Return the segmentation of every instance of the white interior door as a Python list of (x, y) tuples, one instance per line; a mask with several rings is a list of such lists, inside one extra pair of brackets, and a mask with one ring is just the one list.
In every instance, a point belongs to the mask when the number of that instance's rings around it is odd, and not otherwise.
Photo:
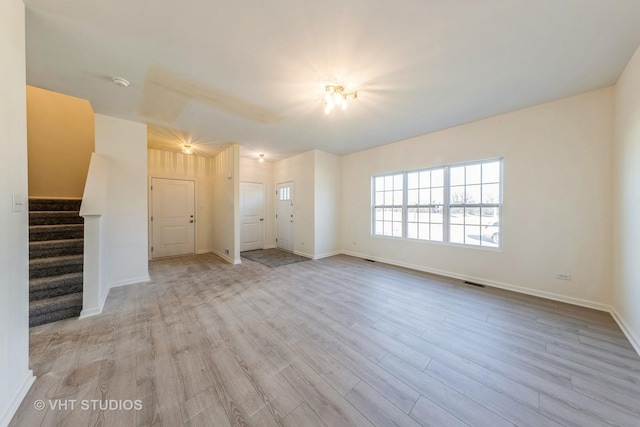
[(294, 212), (293, 189), (293, 182), (289, 182), (277, 185), (276, 200), (276, 222), (277, 226), (276, 233), (276, 239), (277, 247), (289, 251), (293, 251), (293, 230)]
[(259, 183), (240, 182), (240, 189), (241, 243), (240, 251), (244, 251), (264, 249), (264, 191), (263, 184)]
[(189, 254), (195, 253), (195, 181), (156, 178), (152, 178), (152, 258), (156, 258)]

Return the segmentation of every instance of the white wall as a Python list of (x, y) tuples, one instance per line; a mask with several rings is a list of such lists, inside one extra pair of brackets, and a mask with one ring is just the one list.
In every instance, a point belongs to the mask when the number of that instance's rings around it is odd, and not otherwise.
[(265, 194), (265, 214), (264, 248), (275, 248), (275, 187), (273, 179), (273, 163), (269, 162), (259, 162), (255, 159), (251, 158), (240, 158), (239, 165), (239, 174), (241, 182), (261, 183), (264, 184)]
[(239, 145), (233, 145), (213, 158), (214, 168), (213, 195), (213, 252), (230, 262), (236, 264), (241, 263), (240, 256), (240, 224), (239, 201)]
[(309, 151), (277, 162), (274, 166), (274, 184), (279, 184), (289, 182), (294, 182), (293, 196), (294, 210), (294, 228), (293, 226), (294, 253), (313, 258), (315, 255), (314, 190), (314, 176), (315, 158), (314, 151)]
[(107, 237), (105, 250), (106, 276), (109, 287), (125, 285), (149, 280), (148, 272), (147, 185), (147, 125), (96, 114), (95, 119), (95, 152), (109, 158), (109, 171), (106, 212), (103, 217), (104, 225), (104, 233)]
[[(191, 180), (195, 181), (196, 225), (196, 253), (213, 252), (213, 192), (214, 166), (213, 159), (195, 155), (183, 155), (185, 154), (149, 149), (148, 154), (148, 172), (149, 178), (163, 178)], [(151, 206), (151, 198), (148, 205)]]
[(335, 255), (341, 251), (341, 240), (340, 236), (341, 228), (341, 161), (339, 156), (316, 150), (314, 151), (315, 161), (314, 171), (315, 245), (314, 259)]
[(637, 351), (640, 353), (640, 185), (640, 47), (627, 66), (617, 83), (615, 94), (615, 117), (614, 184), (614, 259), (613, 302), (614, 312)]
[[(7, 426), (35, 378), (28, 368), (29, 356), (28, 349), (28, 207), (26, 117), (25, 66), (24, 5), (21, 0), (8, 0), (0, 2), (0, 147), (2, 153), (0, 157), (0, 237), (0, 304), (0, 426)], [(22, 212), (12, 212), (12, 194), (22, 195), (24, 204)]]
[[(545, 104), (345, 156), (342, 165), (342, 246), (347, 253), (488, 284), (607, 310), (610, 303), (612, 198), (613, 106), (613, 89), (609, 88)], [(371, 177), (378, 174), (504, 156), (504, 201), (502, 227), (502, 249), (498, 251), (444, 244), (421, 242), (371, 236)], [(556, 271), (572, 275), (572, 281), (555, 280)]]

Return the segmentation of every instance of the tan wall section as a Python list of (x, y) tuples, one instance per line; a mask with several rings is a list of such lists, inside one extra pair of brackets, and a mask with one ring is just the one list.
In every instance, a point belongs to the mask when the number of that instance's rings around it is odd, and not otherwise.
[(91, 155), (95, 148), (94, 113), (89, 101), (30, 86), (27, 86), (27, 129), (29, 197), (82, 198)]

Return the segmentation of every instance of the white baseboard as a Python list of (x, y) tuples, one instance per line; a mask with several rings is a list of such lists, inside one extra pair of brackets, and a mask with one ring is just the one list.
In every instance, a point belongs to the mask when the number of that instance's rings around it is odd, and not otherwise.
[[(132, 285), (150, 281), (150, 278), (148, 274), (147, 275), (131, 278), (118, 281), (110, 283), (108, 287), (109, 289), (124, 286)], [(106, 301), (106, 297), (105, 295), (105, 299)]]
[(201, 249), (199, 250), (198, 250), (194, 253), (199, 254), (212, 253), (214, 252), (213, 249)]
[(275, 245), (267, 245), (262, 248), (264, 249), (272, 249), (278, 247)]
[(373, 257), (363, 254), (347, 251), (343, 251), (342, 254), (364, 259), (370, 259), (375, 261), (438, 275), (475, 283), (538, 297), (579, 306), (595, 309), (600, 311), (611, 312), (610, 306), (600, 303), (581, 299), (544, 291), (537, 290), (471, 276), (464, 275), (443, 270), (428, 268), (421, 266), (377, 257)]
[(97, 308), (94, 308), (86, 310), (83, 309), (80, 314), (79, 319), (81, 320), (85, 318), (90, 317), (101, 314), (103, 312), (104, 306), (108, 297), (109, 291), (109, 289), (106, 289), (106, 290), (100, 299), (99, 303)]
[(215, 250), (212, 250), (212, 252), (229, 263), (232, 264), (236, 264), (234, 259), (232, 258), (228, 255), (224, 254), (219, 251)]
[(315, 259), (313, 255), (303, 252), (294, 250), (293, 253), (296, 255), (303, 256), (311, 259)]
[(632, 346), (640, 357), (640, 338), (634, 335), (632, 331), (626, 324), (622, 318), (614, 307), (610, 307), (610, 312), (612, 316), (629, 341)]
[(6, 406), (3, 410), (0, 416), (0, 427), (4, 427), (8, 426), (21, 404), (36, 378), (33, 374), (33, 370), (28, 370), (25, 378), (20, 386), (13, 395)]
[(317, 255), (313, 257), (314, 260), (318, 260), (342, 254), (344, 252), (340, 251), (331, 251), (333, 252), (328, 252), (323, 254)]

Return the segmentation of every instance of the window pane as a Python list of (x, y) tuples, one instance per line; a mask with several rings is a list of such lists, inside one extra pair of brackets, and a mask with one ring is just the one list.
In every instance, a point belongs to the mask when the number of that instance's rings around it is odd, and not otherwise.
[(450, 170), (450, 185), (454, 186), (459, 185), (464, 185), (465, 183), (465, 166), (459, 166), (457, 167), (451, 167)]
[(375, 180), (375, 190), (378, 191), (383, 191), (384, 189), (384, 177), (376, 177)]
[(440, 187), (444, 186), (444, 168), (439, 168), (441, 169), (437, 169), (431, 170), (431, 186), (436, 187)]
[(375, 205), (378, 206), (383, 205), (384, 203), (384, 193), (382, 192), (376, 192), (375, 195)]
[(430, 204), (443, 204), (444, 202), (444, 196), (443, 189), (444, 188), (441, 187), (437, 188), (432, 188), (431, 193), (431, 197)]
[(481, 165), (479, 164), (475, 164), (477, 165), (472, 165), (466, 166), (466, 177), (465, 181), (467, 185), (472, 184), (477, 184), (481, 183)]
[(450, 199), (452, 204), (464, 204), (465, 202), (465, 187), (463, 186), (458, 186), (456, 187), (451, 187), (451, 195)]
[(403, 203), (403, 196), (402, 191), (394, 191), (393, 194), (393, 204), (396, 205), (402, 205)]
[(430, 227), (431, 234), (430, 235), (431, 240), (436, 241), (443, 241), (443, 225), (441, 224), (431, 224)]
[(465, 225), (465, 244), (476, 245), (480, 245), (481, 238), (480, 233), (480, 226), (471, 226), (467, 225), (466, 227)]
[(500, 199), (500, 184), (483, 184), (482, 187), (482, 203), (499, 203)]
[(491, 183), (500, 182), (500, 161), (493, 162), (487, 163), (482, 164), (482, 183)]
[(450, 242), (455, 243), (459, 243), (463, 244), (464, 242), (464, 226), (462, 225), (451, 225), (450, 228)]
[(407, 203), (409, 205), (416, 205), (420, 202), (419, 201), (418, 195), (419, 193), (417, 189), (413, 189), (415, 190), (408, 190), (407, 195), (408, 198)]
[(384, 218), (383, 209), (379, 208), (376, 208), (375, 211), (375, 220), (378, 221), (382, 221)]
[(431, 202), (430, 197), (430, 193), (429, 189), (420, 189), (420, 193), (419, 202), (422, 205), (430, 204)]
[(450, 222), (453, 224), (464, 224), (464, 208), (451, 208), (450, 211)]
[(393, 177), (391, 176), (385, 176), (384, 178), (385, 182), (384, 189), (386, 191), (392, 191), (393, 189)]
[(410, 222), (417, 222), (417, 209), (415, 208), (408, 208), (407, 211), (407, 221)]
[(418, 221), (421, 222), (429, 222), (429, 214), (428, 209), (424, 208), (420, 208), (419, 210), (418, 217)]
[(478, 208), (466, 208), (465, 211), (465, 224), (473, 224), (480, 225), (480, 209)]
[(402, 237), (402, 223), (398, 222), (394, 222), (393, 225), (393, 234), (391, 234), (395, 237)]
[(375, 234), (382, 234), (383, 232), (383, 222), (381, 221), (376, 221), (375, 224)]
[(384, 218), (382, 218), (386, 221), (391, 221), (392, 219), (392, 210), (388, 208), (385, 208), (384, 211)]
[(428, 240), (429, 238), (429, 224), (426, 224), (420, 223), (418, 227), (418, 233), (419, 239)]
[(393, 175), (394, 181), (394, 189), (397, 190), (401, 190), (403, 187), (403, 174)]
[(394, 208), (393, 211), (393, 221), (397, 221), (401, 222), (402, 220), (402, 209), (400, 208)]
[(384, 235), (391, 236), (392, 234), (392, 222), (384, 222), (384, 229), (383, 233)]
[(423, 187), (428, 187), (431, 185), (431, 181), (430, 177), (431, 173), (430, 171), (422, 171), (424, 172), (420, 172), (420, 186)]
[(481, 185), (468, 185), (466, 188), (465, 202), (469, 204), (477, 204), (481, 202)]
[(419, 176), (420, 174), (416, 172), (417, 173), (408, 173), (408, 189), (413, 189), (418, 188), (419, 184)]
[(385, 195), (384, 205), (393, 205), (393, 192), (391, 191), (389, 191), (384, 193)]
[(418, 238), (417, 223), (408, 223), (407, 228), (407, 237), (409, 238), (416, 239)]

